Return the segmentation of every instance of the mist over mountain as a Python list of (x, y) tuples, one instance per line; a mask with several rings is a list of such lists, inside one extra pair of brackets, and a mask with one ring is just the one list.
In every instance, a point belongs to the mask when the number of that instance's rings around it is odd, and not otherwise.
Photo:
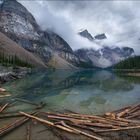
[(50, 68), (65, 69), (76, 69), (80, 67), (97, 67), (104, 68), (109, 67), (118, 62), (134, 55), (134, 51), (133, 47), (130, 47), (126, 45), (118, 44), (117, 46), (115, 42), (110, 43), (111, 39), (107, 32), (101, 32), (97, 34), (91, 32), (93, 31), (87, 29), (79, 31), (72, 25), (72, 21), (70, 21), (58, 10), (58, 13), (54, 13), (53, 9), (49, 2), (39, 1), (35, 1), (32, 5), (30, 1), (3, 0), (0, 5), (0, 9), (1, 13), (0, 18), (0, 31), (12, 40), (35, 56), (37, 56), (46, 66)]
[[(39, 24), (44, 28), (50, 28), (55, 31), (64, 38), (73, 49), (77, 49), (85, 47), (89, 48), (93, 47), (97, 49), (103, 45), (110, 46), (125, 46), (133, 48), (135, 50), (136, 54), (140, 54), (139, 46), (140, 40), (139, 42), (140, 34), (139, 30), (140, 26), (139, 23), (140, 11), (139, 13), (140, 1), (127, 1), (129, 2), (121, 1), (90, 1), (90, 5), (88, 1), (75, 1), (71, 0), (65, 1), (66, 0), (60, 1), (37, 1), (33, 3), (33, 5), (31, 1), (22, 0), (21, 2), (35, 17)], [(105, 33), (108, 39), (102, 42), (101, 46), (91, 45), (89, 41), (80, 38), (77, 35), (78, 30), (83, 28), (86, 29), (94, 36), (99, 35), (97, 34)]]
[(104, 33), (100, 34), (97, 35), (93, 37), (88, 30), (84, 30), (78, 33), (78, 34), (84, 38), (88, 39), (90, 41), (95, 43), (99, 45), (102, 45), (102, 47), (98, 49), (94, 49), (94, 47), (89, 49), (84, 48), (78, 49), (75, 52), (76, 54), (80, 59), (81, 60), (85, 62), (90, 62), (91, 64), (92, 65), (101, 68), (106, 68), (111, 66), (119, 62), (135, 55), (134, 49), (129, 47), (119, 46), (107, 46), (101, 43), (105, 40), (108, 40), (107, 36)]

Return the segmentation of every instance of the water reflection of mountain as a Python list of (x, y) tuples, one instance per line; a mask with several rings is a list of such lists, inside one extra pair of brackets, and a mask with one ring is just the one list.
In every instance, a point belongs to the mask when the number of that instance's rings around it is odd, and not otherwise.
[(20, 90), (25, 93), (23, 96), (35, 98), (41, 96), (39, 97), (46, 96), (47, 93), (50, 96), (57, 94), (59, 94), (62, 90), (72, 88), (77, 88), (95, 90), (101, 90), (107, 92), (129, 91), (133, 89), (134, 87), (132, 83), (125, 80), (114, 75), (112, 72), (108, 71), (68, 71), (61, 70), (57, 71), (43, 71), (33, 74), (22, 80), (14, 82), (14, 83), (16, 86), (17, 90)]
[(75, 73), (71, 76), (65, 79), (62, 83), (64, 86), (64, 87), (68, 87), (66, 88), (73, 86), (91, 86), (91, 84), (93, 89), (98, 89), (106, 91), (128, 91), (133, 89), (134, 88), (132, 84), (130, 83), (132, 82), (129, 82), (123, 79), (116, 76), (115, 75), (115, 74), (109, 71), (80, 71)]
[(70, 71), (59, 70), (55, 71), (42, 71), (32, 74), (21, 80), (18, 80), (8, 85), (9, 91), (12, 91), (12, 93), (17, 93), (17, 97), (23, 98), (37, 102), (43, 101), (47, 103), (47, 107), (48, 107), (54, 110), (60, 110), (67, 109), (83, 113), (99, 113), (116, 109), (129, 104), (136, 103), (140, 98), (139, 89), (140, 91), (140, 85), (136, 85), (135, 83), (125, 79), (119, 77), (110, 71), (74, 71)]

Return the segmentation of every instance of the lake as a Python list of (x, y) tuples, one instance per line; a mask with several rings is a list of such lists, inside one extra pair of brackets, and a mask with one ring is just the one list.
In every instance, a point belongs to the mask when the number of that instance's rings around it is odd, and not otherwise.
[[(36, 71), (22, 79), (17, 80), (11, 83), (6, 84), (4, 87), (10, 91), (14, 97), (26, 99), (37, 103), (43, 101), (48, 105), (44, 108), (47, 110), (56, 111), (62, 112), (66, 110), (70, 110), (76, 112), (88, 114), (102, 114), (108, 111), (112, 111), (128, 105), (135, 104), (140, 101), (140, 82), (139, 78), (127, 77), (120, 77), (111, 71), (101, 70), (91, 70), (81, 71), (59, 70), (50, 70), (46, 71), (42, 70), (43, 71)], [(26, 106), (22, 106), (22, 109), (26, 109)], [(18, 107), (17, 105), (17, 109), (19, 109)], [(16, 112), (16, 107), (15, 110)]]
[[(7, 89), (12, 95), (12, 96), (5, 99), (6, 101), (14, 102), (16, 98), (20, 98), (28, 100), (37, 103), (41, 102), (45, 102), (47, 105), (42, 109), (46, 111), (61, 112), (70, 111), (77, 112), (85, 114), (102, 114), (106, 112), (116, 110), (125, 106), (126, 106), (138, 103), (140, 100), (140, 79), (136, 77), (121, 77), (117, 75), (111, 71), (101, 70), (72, 71), (68, 70), (43, 70), (39, 71), (35, 71), (24, 78), (6, 84), (2, 86)], [(45, 126), (40, 124), (36, 122), (31, 124), (32, 128), (31, 129), (31, 133), (32, 139), (37, 140), (46, 140), (46, 136), (50, 140), (59, 140), (55, 135), (53, 135), (51, 131), (47, 130)], [(27, 127), (28, 123), (5, 136), (0, 139), (2, 140), (25, 140), (27, 133)], [(34, 106), (24, 103), (20, 102), (16, 102), (16, 104), (12, 106), (5, 110), (5, 112), (15, 112), (20, 111), (31, 112), (34, 108)], [(0, 128), (16, 120), (18, 118), (10, 118), (12, 119), (6, 118), (8, 119), (0, 119)], [(75, 135), (71, 135), (64, 132), (62, 133), (66, 134), (71, 140), (89, 140), (85, 137)], [(1, 102), (5, 101), (2, 98), (0, 101)], [(133, 132), (134, 136), (138, 134)], [(118, 135), (118, 139), (120, 139), (120, 135)], [(125, 134), (122, 138), (126, 138)]]

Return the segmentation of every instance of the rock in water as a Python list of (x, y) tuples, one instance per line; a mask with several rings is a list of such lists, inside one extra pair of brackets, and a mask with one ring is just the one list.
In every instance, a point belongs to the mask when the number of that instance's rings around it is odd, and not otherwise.
[(0, 88), (0, 92), (6, 92), (6, 89), (2, 88)]

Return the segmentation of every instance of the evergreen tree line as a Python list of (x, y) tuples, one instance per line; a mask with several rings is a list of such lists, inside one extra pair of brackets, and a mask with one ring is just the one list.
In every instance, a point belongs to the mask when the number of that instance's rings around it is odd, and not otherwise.
[(18, 58), (17, 55), (5, 55), (5, 53), (4, 52), (0, 52), (0, 64), (4, 66), (8, 66), (6, 67), (11, 66), (15, 67), (14, 66), (29, 67), (33, 67), (33, 65), (28, 63), (27, 61), (24, 61)]
[(118, 69), (140, 69), (140, 56), (134, 56), (136, 57), (132, 57), (122, 61), (115, 65), (113, 68)]

